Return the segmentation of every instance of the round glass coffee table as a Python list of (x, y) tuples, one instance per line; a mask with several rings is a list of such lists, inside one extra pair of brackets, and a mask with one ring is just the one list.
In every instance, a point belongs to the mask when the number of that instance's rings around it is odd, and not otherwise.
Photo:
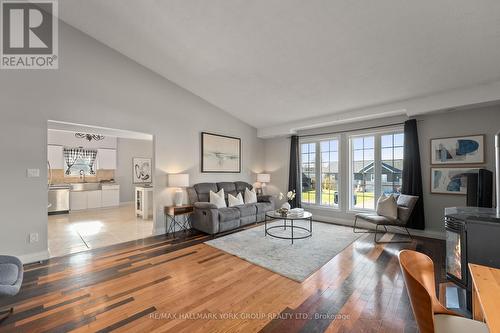
[[(301, 215), (293, 214), (288, 214), (284, 216), (279, 213), (275, 211), (270, 211), (265, 214), (265, 234), (275, 238), (290, 240), (293, 245), (294, 240), (308, 238), (312, 236), (312, 213), (305, 211)], [(287, 227), (290, 231), (290, 235), (278, 235), (275, 233), (270, 232), (272, 229), (278, 229), (287, 230)], [(294, 222), (298, 220), (304, 220), (309, 221), (309, 229), (302, 226), (294, 225)], [(268, 221), (277, 220), (283, 220), (283, 224), (268, 226)], [(305, 236), (302, 231), (300, 236), (295, 235), (294, 236), (294, 231), (299, 229), (306, 232)], [(286, 223), (290, 220), (290, 224)]]

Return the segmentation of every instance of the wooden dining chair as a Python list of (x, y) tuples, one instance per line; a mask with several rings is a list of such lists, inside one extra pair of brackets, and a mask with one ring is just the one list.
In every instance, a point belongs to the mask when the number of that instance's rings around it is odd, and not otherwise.
[(484, 323), (465, 318), (456, 313), (445, 308), (439, 301), (436, 296), (436, 291), (434, 275), (434, 266), (432, 260), (424, 254), (415, 251), (407, 250), (401, 250), (398, 255), (399, 261), (417, 325), (421, 333), (463, 333), (470, 332), (485, 333), (489, 331)]

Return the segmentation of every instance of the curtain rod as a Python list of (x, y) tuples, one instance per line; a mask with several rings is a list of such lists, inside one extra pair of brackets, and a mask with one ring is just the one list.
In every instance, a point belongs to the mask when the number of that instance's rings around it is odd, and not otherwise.
[(320, 133), (303, 135), (298, 135), (299, 138), (310, 137), (327, 135), (338, 134), (346, 133), (355, 131), (359, 131), (371, 129), (383, 128), (395, 126), (400, 125), (404, 125), (404, 122), (398, 122), (400, 123), (395, 123), (383, 125), (373, 126), (361, 128), (345, 130), (341, 131), (329, 132)]

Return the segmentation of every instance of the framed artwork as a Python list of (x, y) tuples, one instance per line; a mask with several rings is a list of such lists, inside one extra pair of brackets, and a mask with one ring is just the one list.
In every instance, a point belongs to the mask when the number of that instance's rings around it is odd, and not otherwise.
[(466, 195), (467, 191), (467, 174), (474, 173), (478, 173), (478, 168), (452, 168), (445, 167), (441, 168), (431, 168), (431, 193), (440, 194), (449, 194)]
[(484, 145), (485, 141), (485, 135), (473, 135), (469, 136), (431, 139), (430, 145), (431, 155), (431, 164), (436, 165), (459, 164), (480, 164), (485, 162), (485, 149)]
[(152, 158), (147, 158), (133, 157), (133, 183), (137, 184), (152, 183)]
[(239, 138), (203, 132), (202, 131), (201, 150), (201, 171), (204, 173), (241, 173), (241, 139)]

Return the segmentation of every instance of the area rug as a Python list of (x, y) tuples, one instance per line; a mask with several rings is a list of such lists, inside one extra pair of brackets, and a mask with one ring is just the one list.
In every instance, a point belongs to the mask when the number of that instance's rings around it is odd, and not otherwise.
[[(206, 244), (236, 256), (298, 282), (302, 282), (319, 269), (344, 249), (362, 235), (353, 233), (352, 228), (325, 223), (313, 222), (313, 230), (312, 237), (303, 239), (295, 240), (293, 245), (287, 240), (274, 238), (269, 235), (265, 236), (264, 225), (249, 229), (205, 242)], [(290, 229), (275, 228), (270, 231), (274, 234), (285, 236), (290, 236)], [(295, 221), (295, 225), (309, 228), (309, 222), (303, 221)], [(271, 225), (282, 225), (283, 221), (276, 221)], [(302, 235), (302, 231), (294, 231), (296, 236)]]

